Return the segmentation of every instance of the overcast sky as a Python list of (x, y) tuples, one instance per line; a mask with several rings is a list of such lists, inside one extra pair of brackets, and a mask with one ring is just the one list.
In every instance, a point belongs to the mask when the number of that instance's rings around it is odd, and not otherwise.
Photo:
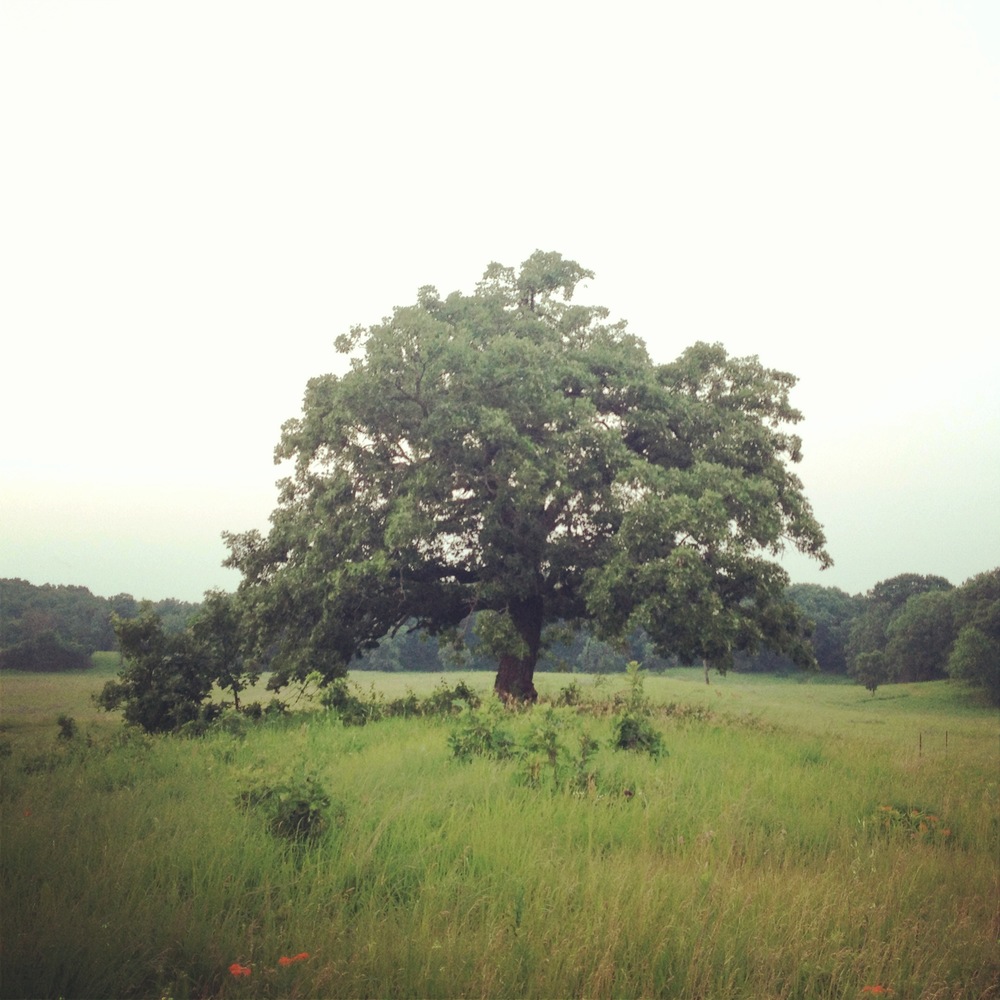
[(490, 260), (516, 266), (535, 249), (556, 250), (597, 272), (584, 295), (626, 319), (660, 362), (702, 339), (797, 374), (805, 457), (799, 469), (836, 563), (822, 574), (798, 556), (785, 562), (793, 578), (860, 592), (899, 572), (940, 573), (955, 583), (1000, 564), (1000, 9), (996, 0), (765, 0), (625, 2), (339, 2), (2, 0), (0, 14), (0, 576), (89, 587), (95, 594), (198, 600), (208, 587), (236, 588), (219, 532), (265, 526), (275, 502), (273, 452), (283, 421), (298, 414), (307, 378), (342, 366), (332, 339), (414, 300), (419, 285), (470, 291)]

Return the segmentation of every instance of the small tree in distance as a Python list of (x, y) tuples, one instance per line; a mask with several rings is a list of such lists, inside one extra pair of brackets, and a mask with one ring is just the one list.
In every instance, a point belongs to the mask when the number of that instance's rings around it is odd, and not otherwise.
[(202, 608), (191, 622), (191, 633), (203, 657), (214, 683), (232, 694), (234, 709), (240, 710), (240, 693), (257, 682), (260, 675), (259, 666), (247, 656), (246, 632), (243, 623), (243, 617), (234, 595), (218, 590), (206, 591)]
[(731, 358), (720, 345), (695, 344), (670, 364), (653, 364), (642, 342), (601, 308), (573, 304), (574, 290), (593, 273), (556, 253), (535, 252), (518, 270), (491, 263), (473, 294), (442, 297), (429, 285), (383, 322), (337, 339), (337, 348), (353, 358), (346, 376), (320, 375), (308, 383), (302, 416), (285, 423), (275, 459), (294, 461), (294, 472), (282, 482), (270, 531), (227, 535), (230, 565), (243, 572), (240, 590), (261, 646), (275, 648), (278, 683), (319, 671), (328, 680), (344, 674), (352, 657), (407, 623), (440, 636), (477, 610), (480, 634), (499, 660), (495, 689), (504, 698), (534, 700), (533, 674), (548, 622), (588, 620), (604, 639), (644, 628), (657, 652), (726, 669), (734, 651), (767, 645), (808, 663), (799, 614), (784, 592), (789, 579), (773, 559), (787, 543), (829, 565), (823, 533), (790, 466), (799, 461), (801, 441), (787, 429), (802, 417), (788, 402), (794, 376), (764, 367), (756, 358)]
[(211, 590), (206, 595), (202, 608), (185, 631), (172, 633), (166, 630), (160, 616), (148, 602), (142, 605), (137, 617), (127, 618), (111, 615), (123, 662), (118, 678), (106, 683), (97, 698), (98, 705), (107, 710), (122, 709), (126, 721), (150, 732), (171, 732), (200, 717), (215, 684), (232, 693), (234, 709), (240, 710), (239, 694), (259, 678), (259, 670), (244, 654), (245, 644), (241, 613), (233, 595)]
[(136, 618), (125, 619), (113, 614), (112, 620), (124, 662), (118, 679), (107, 682), (96, 699), (98, 706), (109, 711), (122, 709), (125, 721), (151, 732), (170, 732), (197, 718), (204, 700), (210, 693), (213, 681), (209, 664), (189, 632), (169, 634), (164, 631), (162, 621), (150, 605), (145, 604)]

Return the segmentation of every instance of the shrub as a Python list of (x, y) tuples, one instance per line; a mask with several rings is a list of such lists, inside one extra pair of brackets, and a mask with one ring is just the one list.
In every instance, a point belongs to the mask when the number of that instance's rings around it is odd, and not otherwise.
[(76, 738), (78, 731), (77, 723), (73, 717), (65, 714), (60, 714), (57, 719), (60, 730), (58, 734), (58, 739), (66, 741), (71, 741)]
[(382, 700), (372, 686), (367, 701), (359, 698), (345, 678), (336, 678), (323, 689), (319, 699), (321, 704), (328, 709), (335, 712), (345, 726), (363, 726), (370, 722), (381, 720), (385, 714)]
[(616, 721), (611, 745), (617, 749), (646, 752), (656, 759), (666, 753), (661, 735), (650, 722), (651, 705), (644, 692), (641, 668), (637, 662), (633, 661), (627, 667), (629, 690), (622, 701), (623, 711)]
[(577, 681), (573, 680), (561, 690), (553, 700), (553, 704), (570, 707), (580, 705), (583, 699), (583, 692), (581, 687)]
[(459, 681), (453, 688), (448, 688), (443, 679), (437, 689), (420, 704), (420, 709), (423, 714), (449, 714), (461, 710), (463, 706), (472, 709), (479, 708), (482, 699), (463, 681)]
[(491, 704), (486, 710), (472, 710), (463, 716), (459, 724), (447, 738), (454, 757), (467, 762), (475, 755), (500, 760), (508, 759), (514, 756), (516, 742), (502, 723), (502, 708), (497, 704)]
[(313, 775), (306, 774), (298, 779), (292, 779), (276, 784), (259, 785), (241, 793), (237, 800), (242, 806), (262, 811), (266, 817), (269, 828), (274, 835), (296, 841), (309, 841), (317, 839), (329, 826), (328, 812), (332, 802), (331, 797)]
[(655, 759), (666, 754), (661, 735), (653, 726), (647, 718), (626, 713), (616, 720), (611, 745), (617, 749), (646, 752)]

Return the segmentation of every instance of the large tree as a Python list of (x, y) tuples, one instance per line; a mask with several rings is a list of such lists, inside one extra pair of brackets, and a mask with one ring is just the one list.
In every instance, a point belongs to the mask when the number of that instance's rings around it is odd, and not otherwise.
[[(863, 611), (852, 622), (846, 649), (848, 673), (856, 673), (859, 659), (863, 654), (875, 652), (886, 653), (890, 640), (890, 628), (893, 622), (902, 612), (911, 598), (933, 592), (947, 592), (952, 590), (952, 584), (942, 576), (904, 573), (878, 583), (863, 597)], [(893, 672), (900, 664), (900, 657), (895, 655), (888, 658), (884, 657), (882, 662), (887, 672), (887, 678), (895, 680), (916, 679), (907, 677), (903, 674), (894, 677)], [(897, 648), (902, 655), (903, 647), (897, 642)]]
[(957, 636), (948, 664), (950, 676), (965, 680), (981, 689), (992, 704), (1000, 706), (1000, 567), (970, 578), (954, 594), (955, 623)]
[(533, 673), (547, 622), (589, 619), (602, 637), (644, 628), (660, 651), (726, 668), (734, 650), (765, 645), (805, 658), (797, 611), (784, 595), (788, 577), (773, 560), (787, 542), (828, 565), (823, 533), (790, 466), (800, 459), (800, 439), (788, 430), (801, 416), (788, 402), (794, 376), (764, 367), (755, 357), (731, 359), (720, 345), (695, 344), (671, 364), (653, 364), (642, 341), (602, 309), (572, 303), (576, 285), (593, 274), (556, 253), (535, 252), (518, 270), (492, 263), (472, 295), (454, 293), (443, 299), (429, 286), (382, 322), (337, 339), (337, 349), (353, 356), (348, 374), (319, 376), (308, 383), (301, 417), (285, 423), (275, 459), (294, 461), (267, 533), (226, 535), (262, 645), (271, 644), (281, 680), (318, 670), (329, 679), (344, 671), (352, 656), (408, 622), (436, 634), (452, 629), (474, 610), (499, 664), (495, 687), (501, 696), (534, 699)]

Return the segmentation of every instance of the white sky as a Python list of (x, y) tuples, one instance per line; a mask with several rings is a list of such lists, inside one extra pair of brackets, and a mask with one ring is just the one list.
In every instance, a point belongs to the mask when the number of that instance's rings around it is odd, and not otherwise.
[(799, 557), (786, 561), (793, 578), (858, 592), (901, 572), (939, 573), (957, 583), (1000, 562), (1000, 4), (992, 0), (661, 0), (657, 2), (338, 2), (1, 0), (0, 30), (0, 576), (88, 586), (96, 594), (198, 600), (209, 587), (235, 588), (219, 532), (265, 526), (275, 502), (273, 452), (282, 421), (297, 414), (307, 378), (339, 367), (333, 337), (412, 301), (420, 284), (470, 291), (491, 259), (515, 266), (535, 249), (556, 250), (598, 272), (585, 295), (624, 317), (661, 362), (702, 338), (796, 374), (806, 458), (799, 468), (837, 565), (822, 575)]

